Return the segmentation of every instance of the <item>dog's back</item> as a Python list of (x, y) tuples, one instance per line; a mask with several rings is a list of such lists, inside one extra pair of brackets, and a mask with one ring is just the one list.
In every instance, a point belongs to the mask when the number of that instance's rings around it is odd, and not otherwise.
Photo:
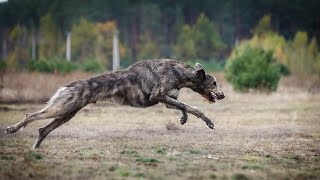
[[(166, 93), (171, 90), (180, 89), (189, 80), (192, 75), (192, 68), (189, 66), (174, 60), (163, 60), (158, 60), (142, 61), (135, 64), (124, 70), (108, 73), (82, 81), (84, 87), (90, 88), (90, 90), (81, 90), (81, 92), (91, 92), (87, 94), (89, 102), (109, 99), (120, 104), (128, 105), (136, 107), (148, 107), (156, 104), (159, 102), (149, 100), (153, 93)], [(70, 87), (77, 86), (79, 83), (71, 83)]]

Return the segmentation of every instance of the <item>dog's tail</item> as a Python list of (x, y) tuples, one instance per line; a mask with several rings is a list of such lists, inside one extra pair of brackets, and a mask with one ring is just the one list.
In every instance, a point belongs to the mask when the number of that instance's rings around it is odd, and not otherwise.
[(80, 108), (80, 109), (86, 105), (90, 102), (90, 99), (88, 95), (90, 91), (86, 88), (84, 83), (72, 83), (70, 84), (59, 88), (56, 92), (50, 99), (47, 103), (47, 108), (54, 108), (59, 109), (60, 112), (67, 112), (71, 108)]
[(67, 87), (60, 87), (52, 97), (51, 97), (47, 103), (47, 107), (49, 107), (55, 104), (56, 104), (62, 100), (66, 98), (66, 95), (67, 97), (69, 93), (70, 94)]

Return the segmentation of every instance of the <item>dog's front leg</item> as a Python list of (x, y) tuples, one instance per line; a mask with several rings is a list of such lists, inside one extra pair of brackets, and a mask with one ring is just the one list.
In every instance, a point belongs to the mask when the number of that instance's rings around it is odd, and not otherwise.
[(190, 106), (189, 105), (178, 100), (172, 98), (168, 96), (165, 96), (161, 97), (152, 97), (155, 99), (160, 102), (176, 107), (176, 108), (194, 115), (199, 118), (200, 118), (207, 124), (209, 128), (214, 129), (214, 125), (209, 118), (206, 117), (202, 112), (195, 108)]
[(186, 110), (182, 110), (174, 106), (167, 104), (165, 104), (166, 107), (170, 109), (174, 109), (179, 110), (182, 112), (182, 116), (180, 120), (180, 122), (182, 125), (186, 123), (188, 118), (188, 114), (187, 114)]

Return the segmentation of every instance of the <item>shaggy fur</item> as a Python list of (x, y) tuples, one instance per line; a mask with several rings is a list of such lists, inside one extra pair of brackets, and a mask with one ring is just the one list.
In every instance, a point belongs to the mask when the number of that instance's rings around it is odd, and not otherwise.
[(43, 140), (51, 131), (70, 120), (79, 110), (88, 104), (107, 100), (121, 104), (137, 107), (148, 107), (162, 102), (166, 107), (180, 110), (182, 113), (181, 124), (185, 124), (188, 118), (188, 113), (192, 114), (201, 119), (207, 124), (209, 128), (215, 128), (210, 119), (205, 116), (201, 111), (178, 100), (179, 92), (181, 88), (187, 87), (200, 94), (211, 102), (218, 100), (223, 99), (224, 95), (217, 85), (216, 79), (205, 72), (201, 64), (196, 64), (193, 68), (181, 62), (167, 59), (158, 60), (142, 61), (135, 64), (124, 70), (104, 74), (84, 80), (80, 80), (72, 82), (58, 89), (56, 93), (51, 98), (45, 108), (37, 112), (25, 115), (25, 118), (18, 123), (6, 129), (7, 134), (16, 132), (24, 127), (31, 122), (42, 119), (53, 119), (49, 124), (39, 129), (39, 136), (33, 148), (38, 148)]

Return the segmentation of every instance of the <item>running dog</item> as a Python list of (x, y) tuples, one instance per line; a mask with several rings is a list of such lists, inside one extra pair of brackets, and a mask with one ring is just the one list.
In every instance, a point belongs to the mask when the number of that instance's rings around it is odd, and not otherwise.
[(198, 93), (212, 103), (225, 97), (223, 92), (219, 88), (215, 77), (205, 73), (202, 65), (197, 63), (194, 68), (181, 62), (168, 59), (162, 59), (158, 60), (139, 61), (126, 69), (104, 74), (84, 80), (77, 80), (59, 88), (49, 101), (46, 107), (36, 112), (28, 114), (21, 121), (14, 125), (6, 128), (6, 134), (14, 133), (22, 129), (30, 123), (37, 120), (44, 119), (52, 119), (52, 121), (45, 126), (38, 129), (39, 135), (37, 141), (32, 148), (38, 148), (44, 139), (50, 132), (68, 121), (81, 109), (85, 106), (91, 103), (95, 103), (101, 101), (109, 100), (120, 104), (143, 108), (155, 105), (159, 103), (165, 104), (167, 108), (173, 108), (181, 111), (182, 115), (180, 122), (182, 125), (186, 123), (188, 118), (188, 113), (200, 118), (206, 123), (209, 128), (214, 129), (214, 124), (201, 111), (178, 100), (179, 92), (181, 88), (189, 88)]

